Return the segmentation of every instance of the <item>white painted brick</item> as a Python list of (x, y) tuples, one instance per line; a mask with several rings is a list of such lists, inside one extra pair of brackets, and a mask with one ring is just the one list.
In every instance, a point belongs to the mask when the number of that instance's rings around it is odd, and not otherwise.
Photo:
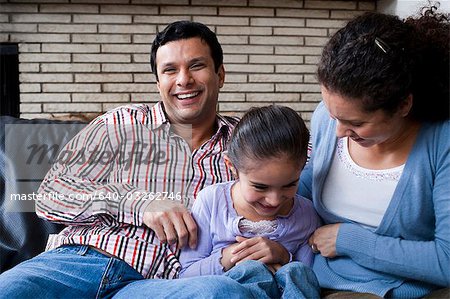
[[(127, 0), (102, 0), (101, 3), (104, 4), (127, 4), (131, 1)], [(72, 0), (69, 2), (74, 3), (92, 3), (92, 0)], [(133, 0), (133, 2), (136, 2), (136, 0)]]
[[(226, 26), (231, 24), (235, 26), (248, 26), (250, 22), (248, 17), (233, 17), (213, 16), (194, 16), (194, 21), (203, 23), (204, 24), (209, 26), (214, 25), (222, 25)], [(226, 33), (220, 32), (220, 30), (217, 30), (219, 31), (215, 33), (222, 34), (220, 33), (226, 34), (230, 34), (230, 32)], [(233, 27), (234, 31), (235, 30), (239, 28)]]
[(20, 63), (19, 66), (19, 72), (24, 73), (32, 73), (39, 72), (40, 70), (39, 64), (37, 63)]
[(131, 96), (131, 102), (136, 103), (148, 103), (148, 105), (153, 106), (156, 102), (160, 101), (160, 97), (159, 93), (132, 93)]
[(22, 93), (20, 97), (22, 103), (23, 102), (69, 102), (71, 101), (70, 96), (70, 94), (66, 93)]
[(218, 36), (218, 39), (221, 44), (248, 44), (249, 42), (249, 40), (247, 36)]
[(37, 32), (37, 25), (35, 24), (23, 24), (11, 23), (7, 24), (1, 23), (0, 26), (0, 32), (12, 33), (13, 32), (26, 32), (24, 33), (33, 32)]
[(221, 92), (219, 95), (219, 103), (222, 102), (230, 102), (241, 101), (241, 102), (245, 101), (245, 94), (243, 93), (237, 93)]
[(313, 55), (317, 55), (321, 54), (322, 50), (322, 47), (305, 47), (285, 46), (276, 46), (275, 49), (275, 54), (301, 55), (306, 54)]
[(271, 73), (275, 70), (273, 65), (261, 64), (227, 64), (225, 67), (226, 71), (229, 72), (250, 73)]
[[(137, 15), (133, 17), (133, 23), (143, 23), (161, 25), (161, 24), (166, 25), (174, 21), (175, 20), (173, 16), (163, 16), (159, 15), (143, 16)], [(178, 16), (177, 15), (176, 20), (190, 20), (192, 16)]]
[(329, 39), (328, 37), (305, 37), (305, 45), (310, 46), (319, 46), (323, 47)]
[(238, 26), (240, 27), (229, 26), (225, 26), (223, 27), (218, 27), (217, 29), (217, 33), (227, 35), (225, 34), (236, 35), (271, 35), (272, 33), (272, 28), (270, 27), (246, 27)]
[(298, 65), (276, 65), (275, 70), (276, 73), (314, 73), (318, 70), (316, 65), (296, 64)]
[(140, 93), (145, 92), (143, 93), (152, 92), (158, 92), (156, 85), (156, 84), (149, 83), (145, 83), (123, 84), (114, 84), (108, 83), (110, 84), (103, 84), (103, 91), (106, 92), (127, 92), (125, 93), (133, 92)]
[(130, 35), (125, 35), (97, 34), (73, 34), (72, 37), (72, 41), (76, 43), (99, 43), (103, 44), (108, 43), (130, 43), (131, 39)]
[(86, 72), (99, 72), (100, 70), (100, 64), (80, 63), (46, 63), (41, 65), (42, 72), (60, 72), (65, 73), (65, 72), (69, 73)]
[(304, 75), (304, 81), (302, 82), (307, 83), (318, 83), (318, 81), (315, 75)]
[(131, 76), (133, 76), (133, 78), (132, 82), (143, 83), (151, 83), (149, 82), (155, 83), (156, 81), (156, 80), (153, 74), (149, 73), (135, 73)]
[(129, 102), (130, 97), (129, 94), (121, 93), (74, 93), (76, 94), (72, 94), (72, 101), (75, 102), (107, 102), (105, 103), (112, 102)]
[(40, 43), (51, 42), (69, 42), (70, 40), (70, 35), (68, 34), (37, 34), (13, 33), (15, 34), (11, 34), (11, 41), (16, 42), (24, 42), (31, 43), (36, 42)]
[(29, 84), (23, 83), (19, 85), (19, 89), (21, 93), (36, 92), (41, 92), (41, 86), (42, 85), (33, 83)]
[(133, 34), (132, 37), (132, 43), (135, 44), (147, 44), (151, 45), (156, 35), (154, 34)]
[(70, 15), (50, 14), (45, 14), (41, 13), (39, 14), (14, 14), (10, 16), (12, 22), (19, 23), (68, 23), (72, 20)]
[(258, 107), (265, 106), (268, 104), (266, 103), (258, 103), (254, 102), (250, 103), (246, 102), (241, 103), (237, 102), (226, 102), (224, 103), (219, 103), (219, 110), (224, 112), (231, 111), (237, 111), (244, 112), (248, 110), (253, 107)]
[(165, 15), (216, 15), (217, 13), (217, 8), (213, 7), (190, 6), (189, 6), (161, 6), (160, 9), (160, 14)]
[(247, 1), (245, 0), (229, 0), (225, 1), (221, 0), (192, 0), (191, 3), (193, 5), (199, 5), (218, 6), (247, 6)]
[(114, 24), (119, 23), (131, 23), (132, 19), (133, 18), (129, 15), (104, 15), (95, 14), (91, 15), (73, 15), (73, 22), (76, 23), (110, 23)]
[(265, 7), (283, 7), (298, 8), (302, 8), (303, 6), (303, 1), (293, 0), (274, 1), (272, 0), (250, 0), (249, 2), (249, 6), (252, 7), (260, 7), (258, 6)]
[(37, 43), (36, 44), (30, 43), (21, 43), (17, 46), (19, 46), (19, 53), (37, 53), (41, 52), (41, 44)]
[(364, 11), (355, 11), (340, 10), (336, 11), (331, 11), (331, 18), (334, 19), (351, 19), (357, 16), (361, 15), (366, 12)]
[(44, 112), (51, 112), (49, 113), (56, 112), (101, 112), (102, 108), (101, 104), (97, 104), (89, 103), (90, 104), (82, 103), (66, 103), (62, 104), (56, 103), (49, 103), (47, 104), (43, 104), (43, 108)]
[(250, 39), (250, 44), (272, 45), (303, 45), (304, 43), (304, 39), (303, 37), (295, 36), (284, 37), (280, 36), (272, 36), (268, 38), (269, 37), (259, 36), (251, 36)]
[(246, 96), (248, 102), (298, 102), (300, 99), (300, 94), (298, 93), (251, 93)]
[(376, 1), (359, 1), (358, 4), (358, 9), (363, 10), (371, 11), (375, 11), (376, 9)]
[(99, 53), (100, 51), (100, 45), (94, 44), (78, 44), (74, 43), (66, 44), (56, 44), (52, 43), (54, 44), (43, 44), (42, 47), (42, 52), (46, 53)]
[(117, 44), (106, 44), (101, 46), (101, 52), (104, 53), (150, 53), (151, 49), (151, 44), (141, 45), (137, 45), (129, 44), (131, 45)]
[(279, 83), (281, 84), (276, 84), (276, 92), (320, 92), (320, 87), (316, 84), (287, 84)]
[(132, 62), (137, 63), (145, 63), (149, 65), (150, 63), (150, 54), (133, 54), (132, 57)]
[(127, 33), (131, 34), (138, 33), (143, 33), (147, 34), (152, 33), (156, 33), (156, 26), (152, 25), (139, 25), (135, 24), (129, 25), (114, 25), (110, 24), (112, 25), (99, 25), (99, 32), (102, 33)]
[(304, 27), (305, 25), (305, 20), (303, 19), (289, 18), (280, 18), (276, 17), (278, 18), (251, 18), (250, 22), (251, 26), (264, 26), (283, 27)]
[(271, 8), (252, 8), (232, 7), (234, 8), (226, 7), (219, 7), (219, 15), (240, 16), (275, 16), (275, 10)]
[(20, 82), (40, 83), (49, 82), (72, 82), (73, 80), (72, 75), (70, 74), (31, 74), (23, 73), (19, 75)]
[(125, 105), (125, 103), (121, 102), (117, 102), (119, 103), (105, 103), (101, 104), (102, 106), (102, 111), (108, 111)]
[(305, 56), (305, 64), (317, 64), (319, 62), (320, 56)]
[(9, 42), (9, 35), (7, 34), (1, 34), (0, 32), (0, 42)]
[(61, 33), (92, 33), (97, 32), (97, 26), (93, 24), (69, 24), (39, 24), (38, 27), (38, 31), (40, 32)]
[(46, 83), (45, 85), (44, 83), (42, 88), (43, 92), (100, 92), (101, 90), (101, 85), (99, 84), (60, 84)]
[(245, 46), (243, 45), (236, 46), (230, 45), (222, 45), (223, 52), (227, 54), (229, 53), (240, 54), (246, 53), (251, 54), (270, 54), (274, 52), (274, 50), (272, 46), (252, 45)]
[(284, 55), (250, 55), (250, 59), (249, 62), (251, 63), (268, 64), (299, 64), (303, 63), (304, 60), (302, 56), (296, 55), (290, 55), (292, 56)]
[(222, 89), (222, 91), (227, 92), (274, 92), (274, 84), (262, 83), (241, 84), (237, 83), (229, 83), (231, 84), (226, 84)]
[(132, 82), (132, 75), (130, 74), (75, 74), (75, 82), (79, 83), (86, 82), (98, 83), (109, 82)]
[(301, 75), (296, 75), (276, 74), (250, 74), (249, 77), (249, 82), (288, 82), (297, 83), (302, 82), (302, 78), (303, 79)]
[(229, 83), (246, 83), (247, 81), (247, 75), (241, 74), (226, 74), (226, 82)]
[[(150, 73), (150, 65), (149, 63), (145, 64), (141, 63), (129, 63), (125, 64), (102, 64), (101, 68), (102, 72), (113, 73), (117, 72), (122, 73), (138, 73), (145, 72)], [(152, 79), (155, 76), (151, 75)]]
[(39, 63), (48, 62), (70, 62), (70, 54), (48, 54), (44, 53), (34, 54), (25, 53), (23, 54), (19, 54), (19, 61), (22, 62), (41, 62)]
[(20, 118), (29, 119), (50, 119), (52, 116), (52, 114), (48, 113), (20, 113)]
[(0, 11), (3, 13), (28, 13), (37, 12), (38, 10), (38, 5), (36, 4), (13, 4), (7, 3), (9, 4), (0, 4)]
[(319, 93), (302, 93), (301, 96), (301, 101), (304, 102), (320, 102), (322, 98), (321, 94)]
[(107, 63), (116, 62), (121, 62), (126, 63), (131, 62), (131, 57), (130, 55), (122, 54), (73, 54), (73, 62), (109, 62)]
[(42, 105), (40, 104), (35, 104), (21, 103), (20, 106), (20, 111), (26, 113), (38, 113), (42, 112)]
[(305, 3), (305, 8), (314, 8), (335, 9), (356, 9), (356, 1), (334, 1), (328, 0), (330, 1), (324, 1), (306, 0)]
[(295, 103), (291, 102), (287, 102), (283, 104), (297, 111), (314, 111), (317, 106), (317, 103), (313, 103), (297, 102)]
[(226, 71), (227, 69), (227, 64), (230, 63), (247, 63), (249, 62), (248, 55), (232, 54), (228, 54), (224, 56), (224, 62)]
[(40, 4), (40, 12), (49, 13), (98, 13), (99, 9), (98, 5), (91, 5), (69, 4), (64, 5), (58, 4)]
[(100, 12), (106, 14), (131, 14), (133, 15), (138, 14), (142, 14), (157, 15), (158, 13), (158, 7), (154, 6), (144, 5), (132, 5), (126, 4), (128, 5), (101, 5), (100, 8)]
[[(147, 4), (145, 5), (152, 4), (167, 4), (167, 0), (131, 0), (132, 4)], [(189, 0), (170, 0), (170, 4), (175, 5), (189, 5)]]
[[(279, 17), (284, 17), (305, 18), (328, 18), (329, 16), (329, 11), (327, 10), (322, 10), (302, 9), (277, 9), (275, 14)], [(274, 3), (280, 3), (278, 2), (280, 1), (276, 2)]]
[(324, 28), (339, 28), (343, 27), (346, 23), (346, 21), (340, 20), (335, 20), (315, 19), (307, 19), (306, 21), (306, 25), (307, 27)]
[(0, 12), (0, 22), (3, 23), (9, 23), (9, 16), (6, 14), (1, 14)]
[(328, 33), (326, 29), (308, 28), (274, 28), (274, 35), (288, 35), (309, 36), (327, 36)]

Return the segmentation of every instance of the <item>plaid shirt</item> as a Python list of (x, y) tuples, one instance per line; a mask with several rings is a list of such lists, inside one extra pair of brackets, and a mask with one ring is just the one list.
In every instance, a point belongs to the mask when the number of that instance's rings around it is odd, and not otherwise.
[(94, 246), (125, 261), (146, 278), (176, 278), (180, 265), (175, 247), (160, 242), (153, 231), (143, 224), (143, 214), (145, 209), (152, 201), (164, 198), (182, 200), (187, 207), (191, 206), (199, 191), (206, 186), (216, 183), (231, 180), (231, 171), (224, 163), (223, 154), (238, 119), (217, 115), (217, 132), (199, 148), (192, 151), (185, 140), (173, 133), (172, 128), (165, 115), (162, 102), (152, 107), (145, 105), (124, 106), (110, 111), (94, 120), (66, 145), (41, 184), (39, 191), (41, 199), (36, 202), (36, 213), (43, 218), (68, 225), (62, 232), (49, 238), (47, 250), (66, 244), (78, 244)]

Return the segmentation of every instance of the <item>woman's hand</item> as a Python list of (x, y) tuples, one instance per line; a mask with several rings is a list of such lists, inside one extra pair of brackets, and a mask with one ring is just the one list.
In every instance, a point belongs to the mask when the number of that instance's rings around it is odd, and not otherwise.
[(336, 244), (337, 236), (340, 225), (340, 223), (332, 224), (323, 226), (318, 228), (309, 239), (309, 244), (313, 250), (314, 253), (319, 253), (323, 256), (329, 258), (333, 258), (337, 256), (336, 249)]

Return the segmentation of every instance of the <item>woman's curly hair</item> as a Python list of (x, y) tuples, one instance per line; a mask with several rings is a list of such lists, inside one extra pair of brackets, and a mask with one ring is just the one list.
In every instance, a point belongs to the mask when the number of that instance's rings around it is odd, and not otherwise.
[(353, 101), (361, 100), (365, 111), (373, 111), (381, 109), (389, 113), (395, 112), (403, 101), (411, 94), (413, 95), (413, 106), (409, 115), (418, 121), (437, 121), (449, 119), (450, 110), (449, 103), (449, 37), (450, 30), (449, 15), (437, 13), (435, 5), (423, 10), (421, 16), (416, 18), (412, 17), (402, 20), (395, 16), (373, 12), (358, 16), (341, 29), (332, 37), (324, 48), (318, 67), (318, 81), (328, 90), (339, 94)]

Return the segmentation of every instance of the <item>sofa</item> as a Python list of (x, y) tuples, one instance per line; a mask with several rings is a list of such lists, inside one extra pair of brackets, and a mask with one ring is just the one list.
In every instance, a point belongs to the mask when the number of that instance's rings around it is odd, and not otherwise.
[(0, 274), (21, 262), (30, 258), (44, 251), (48, 236), (50, 234), (59, 232), (63, 226), (40, 219), (35, 215), (34, 202), (36, 198), (36, 192), (42, 180), (50, 168), (59, 150), (87, 124), (85, 122), (77, 121), (46, 120), (42, 119), (23, 119), (6, 116), (0, 116)]

